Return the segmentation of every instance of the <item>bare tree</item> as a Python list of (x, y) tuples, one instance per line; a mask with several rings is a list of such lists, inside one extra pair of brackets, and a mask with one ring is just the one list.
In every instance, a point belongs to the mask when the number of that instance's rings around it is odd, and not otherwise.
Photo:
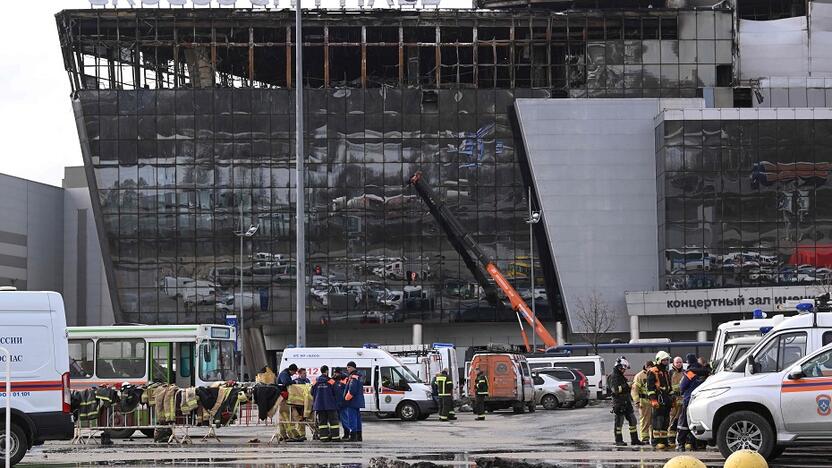
[(576, 318), (581, 330), (580, 334), (593, 346), (594, 353), (598, 355), (598, 346), (602, 341), (604, 337), (613, 327), (615, 323), (615, 314), (611, 307), (604, 301), (602, 296), (598, 292), (594, 291), (587, 297), (577, 299), (577, 311)]

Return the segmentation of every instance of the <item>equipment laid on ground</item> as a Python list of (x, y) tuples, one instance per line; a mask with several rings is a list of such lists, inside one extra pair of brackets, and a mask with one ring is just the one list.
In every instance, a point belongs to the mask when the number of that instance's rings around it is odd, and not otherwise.
[[(493, 307), (501, 307), (502, 303), (498, 298), (494, 285), (489, 282), (483, 272), (483, 268), (508, 298), (512, 308), (517, 314), (521, 333), (527, 352), (532, 352), (529, 342), (521, 317), (526, 320), (533, 330), (542, 341), (546, 349), (554, 347), (558, 344), (540, 320), (536, 319), (532, 311), (519, 294), (503, 275), (496, 265), (484, 252), (470, 234), (462, 226), (424, 180), (420, 170), (410, 179), (410, 183), (428, 207), (430, 212), (446, 234), (448, 239), (484, 290), (486, 298)], [(477, 261), (481, 264), (482, 269), (477, 265)]]

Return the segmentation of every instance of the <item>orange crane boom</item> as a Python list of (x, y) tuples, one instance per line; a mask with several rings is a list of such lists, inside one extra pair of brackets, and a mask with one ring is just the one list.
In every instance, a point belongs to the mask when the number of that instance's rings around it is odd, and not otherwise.
[(449, 240), (485, 291), (489, 301), (496, 304), (496, 297), (488, 292), (493, 291), (493, 287), (486, 279), (472, 258), (471, 253), (508, 298), (512, 308), (517, 315), (524, 344), (528, 352), (532, 352), (521, 317), (529, 324), (547, 349), (557, 346), (556, 341), (513, 287), (507, 280), (491, 259), (486, 255), (470, 234), (466, 231), (429, 186), (423, 179), (421, 170), (410, 179), (410, 183), (428, 207), (431, 213), (445, 232)]

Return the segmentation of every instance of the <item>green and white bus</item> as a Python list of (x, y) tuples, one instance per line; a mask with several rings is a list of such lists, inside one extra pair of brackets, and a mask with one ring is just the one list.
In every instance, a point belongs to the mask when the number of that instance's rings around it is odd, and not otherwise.
[(71, 388), (78, 390), (104, 384), (116, 386), (126, 383), (139, 385), (156, 381), (175, 384), (179, 387), (206, 386), (212, 383), (238, 379), (235, 355), (235, 328), (226, 325), (200, 324), (196, 325), (131, 325), (67, 327), (69, 349)]

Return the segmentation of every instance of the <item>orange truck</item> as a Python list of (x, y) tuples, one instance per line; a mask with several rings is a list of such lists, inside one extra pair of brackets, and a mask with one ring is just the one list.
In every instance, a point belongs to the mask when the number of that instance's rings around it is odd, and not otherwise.
[(517, 413), (522, 413), (527, 409), (531, 412), (535, 411), (534, 388), (529, 366), (524, 355), (520, 354), (503, 352), (485, 352), (475, 354), (472, 359), (468, 379), (468, 393), (471, 398), (475, 398), (476, 392), (474, 385), (477, 374), (477, 369), (482, 369), (487, 377), (489, 386), (489, 395), (486, 399), (485, 405), (488, 411), (511, 408)]

